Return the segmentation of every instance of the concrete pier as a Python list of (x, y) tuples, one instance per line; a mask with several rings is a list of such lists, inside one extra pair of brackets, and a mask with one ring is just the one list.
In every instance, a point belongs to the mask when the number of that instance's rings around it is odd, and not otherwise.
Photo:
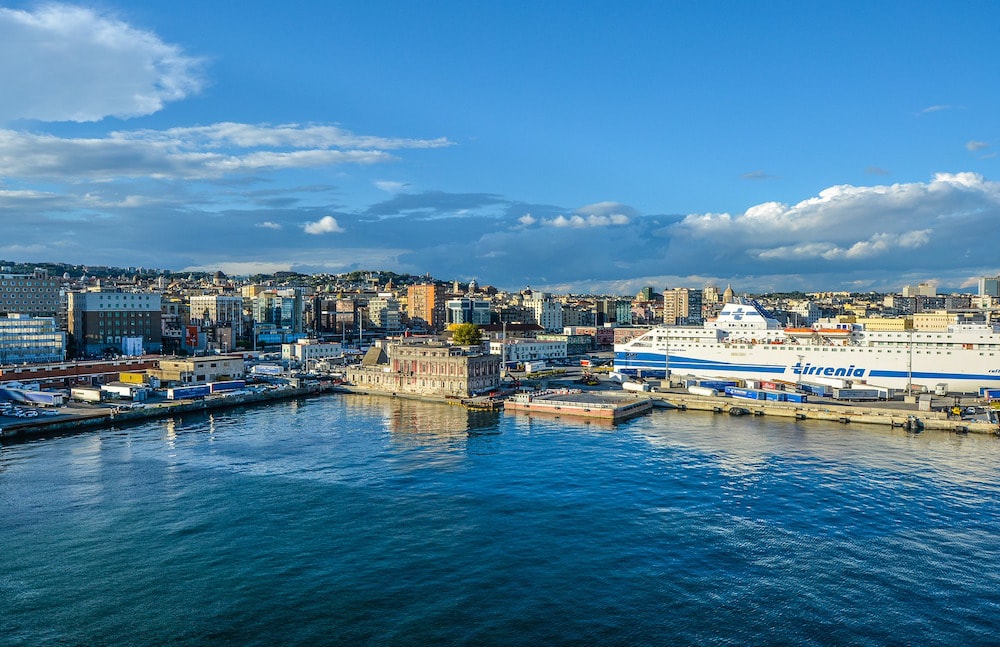
[(288, 387), (256, 393), (213, 397), (196, 400), (163, 401), (140, 408), (130, 409), (102, 406), (65, 408), (59, 416), (12, 421), (4, 420), (0, 429), (0, 441), (21, 440), (36, 437), (76, 433), (84, 430), (137, 423), (152, 419), (165, 418), (189, 412), (209, 411), (242, 406), (246, 406), (321, 394), (335, 391), (336, 387), (310, 385), (298, 387)]

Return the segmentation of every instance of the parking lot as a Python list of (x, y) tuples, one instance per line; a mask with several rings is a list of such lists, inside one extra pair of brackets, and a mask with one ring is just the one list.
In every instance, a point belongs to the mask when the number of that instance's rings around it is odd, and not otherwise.
[(49, 416), (55, 416), (60, 415), (59, 411), (55, 409), (16, 404), (5, 402), (0, 405), (0, 417), (12, 419), (30, 419)]

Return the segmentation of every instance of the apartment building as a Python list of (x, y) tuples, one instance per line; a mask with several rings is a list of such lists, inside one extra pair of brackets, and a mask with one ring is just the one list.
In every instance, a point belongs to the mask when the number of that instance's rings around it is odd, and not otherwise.
[(34, 316), (51, 317), (57, 316), (60, 309), (60, 282), (49, 276), (47, 270), (39, 268), (31, 274), (20, 274), (0, 273), (0, 314), (12, 313), (25, 314)]
[(162, 349), (161, 295), (157, 293), (132, 293), (106, 289), (101, 291), (69, 292), (67, 302), (69, 335), (75, 343), (77, 356), (99, 355), (107, 349), (121, 350), (124, 342), (141, 337), (142, 350), (158, 352)]

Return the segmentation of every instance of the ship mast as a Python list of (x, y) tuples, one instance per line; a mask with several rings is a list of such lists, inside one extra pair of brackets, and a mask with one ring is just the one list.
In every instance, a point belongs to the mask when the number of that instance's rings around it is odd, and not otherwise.
[(912, 395), (912, 366), (913, 344), (913, 331), (911, 327), (909, 331), (907, 363), (907, 383), (906, 392), (907, 396)]
[(670, 388), (670, 379), (669, 354), (670, 350), (669, 335), (669, 329), (665, 329), (665, 372), (664, 379), (666, 382), (666, 388)]

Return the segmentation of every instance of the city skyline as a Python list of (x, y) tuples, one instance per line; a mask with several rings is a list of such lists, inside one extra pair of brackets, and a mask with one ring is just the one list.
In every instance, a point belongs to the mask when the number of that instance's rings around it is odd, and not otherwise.
[(7, 88), (0, 102), (0, 257), (16, 260), (210, 271), (336, 273), (369, 268), (555, 292), (630, 294), (645, 286), (737, 285), (745, 291), (894, 291), (917, 282), (971, 291), (978, 276), (995, 276), (1000, 187), (997, 178), (998, 91), (993, 79), (991, 27), (1000, 17), (997, 5), (890, 2), (831, 6), (649, 3), (524, 6), (435, 3), (432, 8), (384, 3), (297, 3), (293, 10), (251, 1), (239, 14), (194, 2), (56, 4), (0, 3), (0, 69)]

